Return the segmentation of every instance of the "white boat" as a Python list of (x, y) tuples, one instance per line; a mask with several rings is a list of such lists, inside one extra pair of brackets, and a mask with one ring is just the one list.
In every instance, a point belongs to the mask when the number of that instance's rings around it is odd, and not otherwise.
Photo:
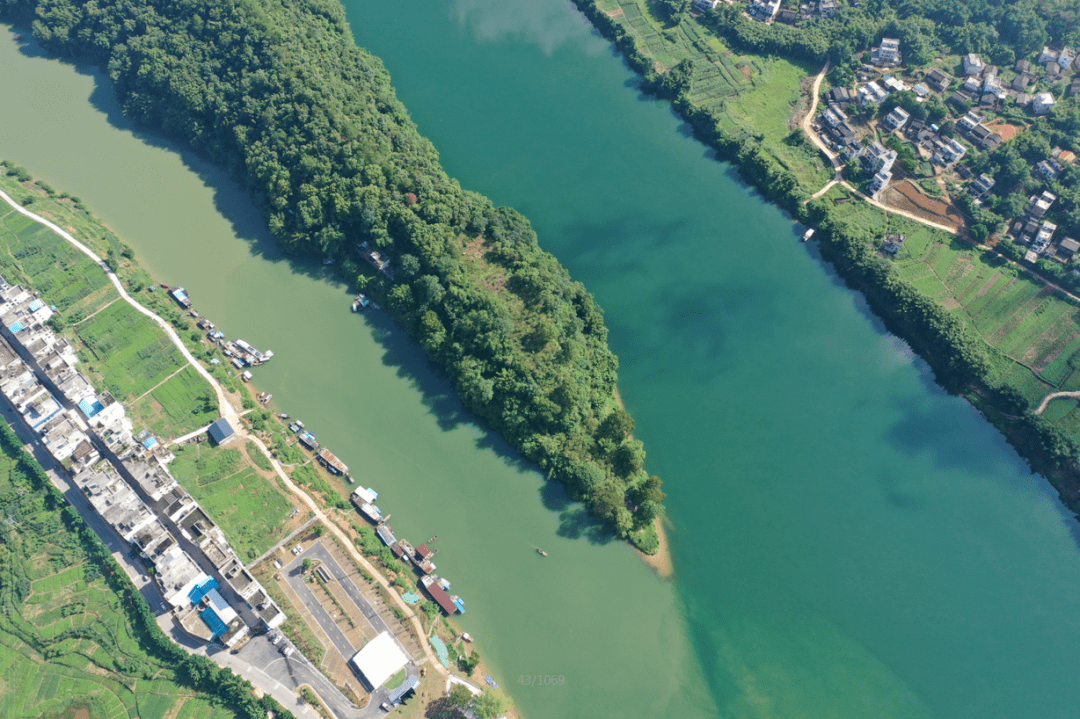
[(815, 229), (811, 228), (806, 231), (802, 237), (802, 242), (807, 242), (812, 238), (815, 233)]

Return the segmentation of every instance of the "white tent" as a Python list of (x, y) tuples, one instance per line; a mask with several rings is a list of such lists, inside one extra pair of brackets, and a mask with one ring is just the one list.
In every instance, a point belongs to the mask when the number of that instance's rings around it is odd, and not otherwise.
[(382, 632), (354, 656), (351, 661), (371, 686), (376, 689), (383, 684), (393, 675), (405, 666), (409, 659), (402, 651), (397, 643), (389, 632)]

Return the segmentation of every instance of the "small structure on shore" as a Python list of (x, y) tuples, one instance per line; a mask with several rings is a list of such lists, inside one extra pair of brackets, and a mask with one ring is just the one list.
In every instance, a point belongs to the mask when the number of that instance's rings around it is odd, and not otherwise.
[(403, 652), (390, 632), (384, 631), (366, 645), (349, 660), (372, 691), (380, 687), (393, 675), (405, 667), (409, 660), (408, 656)]
[(235, 430), (229, 422), (228, 419), (223, 417), (209, 426), (208, 431), (209, 435), (216, 445), (224, 445), (231, 441), (237, 437)]

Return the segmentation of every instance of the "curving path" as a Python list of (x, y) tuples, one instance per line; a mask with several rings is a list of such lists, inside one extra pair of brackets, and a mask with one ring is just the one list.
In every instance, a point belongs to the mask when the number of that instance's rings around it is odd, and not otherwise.
[(1034, 415), (1041, 415), (1047, 408), (1047, 407), (1052, 400), (1060, 398), (1075, 398), (1080, 399), (1080, 391), (1060, 391), (1058, 392), (1053, 392), (1047, 395), (1033, 412)]
[[(86, 246), (56, 224), (24, 208), (6, 193), (0, 190), (0, 197), (21, 214), (49, 228), (93, 260), (103, 269), (122, 298), (138, 311), (158, 324), (186, 359), (213, 388), (218, 398), (220, 411), (237, 429), (238, 434), (252, 441), (270, 461), (279, 478), (294, 495), (304, 502), (338, 539), (353, 559), (375, 577), (409, 619), (433, 668), (447, 677), (450, 673), (437, 658), (426, 639), (426, 633), (420, 620), (411, 607), (404, 602), (385, 577), (356, 550), (352, 541), (307, 493), (294, 484), (263, 442), (243, 428), (239, 421), (239, 414), (228, 400), (222, 387), (210, 373), (192, 355), (173, 328), (163, 319), (136, 301), (129, 295), (108, 263)], [(193, 436), (204, 429), (186, 436)]]
[(841, 165), (838, 158), (821, 139), (811, 126), (812, 121), (816, 114), (819, 98), (820, 87), (830, 67), (830, 63), (828, 60), (815, 78), (811, 91), (811, 103), (807, 113), (802, 120), (800, 124), (804, 132), (815, 146), (819, 148), (829, 159), (832, 165), (839, 172)]
[(24, 208), (6, 193), (0, 190), (0, 197), (21, 214), (51, 229), (98, 264), (103, 269), (122, 298), (139, 312), (158, 324), (166, 333), (188, 362), (209, 382), (216, 392), (221, 412), (232, 421), (236, 419), (236, 411), (228, 400), (223, 389), (210, 374), (194, 357), (180, 339), (170, 324), (135, 300), (127, 293), (120, 280), (107, 262), (63, 229), (52, 222)]

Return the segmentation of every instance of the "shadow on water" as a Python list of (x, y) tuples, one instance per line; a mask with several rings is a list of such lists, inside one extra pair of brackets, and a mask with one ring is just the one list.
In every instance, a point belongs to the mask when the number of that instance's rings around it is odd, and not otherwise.
[(95, 85), (88, 99), (89, 104), (104, 115), (108, 123), (116, 129), (129, 133), (141, 142), (151, 147), (168, 151), (178, 156), (186, 168), (197, 177), (212, 193), (215, 211), (228, 221), (232, 232), (246, 243), (254, 256), (273, 262), (289, 261), (288, 265), (293, 273), (325, 281), (330, 275), (322, 265), (300, 261), (285, 254), (270, 234), (262, 212), (238, 181), (225, 170), (214, 164), (208, 156), (188, 145), (167, 138), (156, 129), (133, 120), (125, 115), (111, 78), (97, 66), (75, 62), (52, 54), (46, 50), (33, 38), (28, 29), (15, 26), (13, 30), (22, 36), (17, 42), (20, 53), (28, 57), (62, 62), (79, 74), (92, 79)]
[[(20, 52), (28, 57), (61, 61), (94, 82), (94, 88), (88, 99), (91, 105), (105, 116), (111, 126), (131, 134), (146, 145), (175, 153), (187, 169), (212, 191), (215, 210), (228, 221), (234, 234), (246, 243), (254, 257), (277, 263), (286, 262), (293, 273), (318, 281), (342, 282), (325, 267), (302, 257), (286, 255), (271, 236), (261, 212), (240, 184), (226, 171), (212, 163), (206, 155), (185, 144), (170, 140), (156, 130), (134, 121), (124, 114), (111, 79), (96, 66), (76, 63), (53, 55), (41, 47), (25, 28), (14, 28), (22, 36), (18, 43)], [(365, 312), (365, 321), (373, 337), (383, 350), (383, 364), (396, 370), (397, 376), (406, 380), (415, 388), (443, 431), (451, 431), (463, 425), (474, 425), (481, 430), (474, 444), (478, 449), (491, 451), (508, 465), (522, 472), (539, 472), (539, 468), (524, 458), (506, 441), (465, 408), (445, 375), (429, 362), (421, 347), (384, 313)], [(541, 486), (541, 501), (548, 510), (560, 513), (559, 535), (568, 538), (583, 538), (594, 544), (606, 544), (615, 538), (596, 523), (584, 506), (572, 502), (560, 484), (549, 480)]]

